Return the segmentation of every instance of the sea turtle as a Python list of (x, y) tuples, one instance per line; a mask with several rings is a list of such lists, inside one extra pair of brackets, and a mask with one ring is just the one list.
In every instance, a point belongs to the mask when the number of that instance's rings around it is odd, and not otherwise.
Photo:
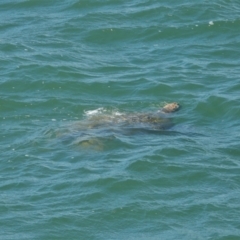
[(87, 123), (88, 128), (108, 127), (113, 127), (128, 128), (145, 128), (159, 130), (163, 130), (169, 128), (172, 124), (171, 119), (168, 118), (168, 114), (179, 110), (180, 106), (177, 102), (167, 104), (161, 109), (153, 113), (129, 113), (131, 114), (115, 112), (114, 114), (104, 114), (106, 113), (98, 114), (94, 114), (89, 117)]
[(104, 111), (103, 109), (91, 111), (86, 114), (87, 116), (85, 120), (76, 122), (67, 132), (60, 137), (65, 143), (73, 145), (77, 145), (85, 148), (90, 147), (94, 148), (98, 150), (103, 148), (103, 142), (113, 138), (122, 134), (129, 135), (139, 132), (156, 132), (160, 131), (165, 130), (173, 126), (171, 119), (168, 115), (180, 109), (180, 105), (175, 102), (166, 104), (162, 109), (152, 113), (121, 113), (117, 111), (109, 113), (108, 111)]

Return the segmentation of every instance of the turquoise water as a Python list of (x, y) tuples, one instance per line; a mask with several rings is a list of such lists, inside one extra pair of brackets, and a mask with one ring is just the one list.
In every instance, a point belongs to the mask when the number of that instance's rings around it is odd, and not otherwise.
[[(149, 0), (117, 1), (67, 0), (60, 1), (48, 0), (0, 0), (0, 111), (1, 151), (0, 173), (0, 239), (218, 239), (225, 240), (240, 239), (240, 140), (239, 110), (240, 78), (240, 2), (236, 0), (190, 1), (163, 1)], [(143, 125), (117, 126), (110, 121), (109, 125), (89, 126), (91, 117), (112, 119), (113, 117), (135, 113), (155, 112), (167, 102), (178, 101), (181, 105), (180, 111), (169, 115), (174, 126), (166, 130), (158, 130)]]

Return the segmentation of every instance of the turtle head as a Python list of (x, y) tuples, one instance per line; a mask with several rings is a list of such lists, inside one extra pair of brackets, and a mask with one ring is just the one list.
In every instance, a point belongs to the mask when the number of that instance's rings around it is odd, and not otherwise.
[(169, 113), (177, 111), (180, 109), (180, 105), (176, 102), (172, 102), (174, 103), (169, 103), (165, 105), (162, 109), (162, 112)]

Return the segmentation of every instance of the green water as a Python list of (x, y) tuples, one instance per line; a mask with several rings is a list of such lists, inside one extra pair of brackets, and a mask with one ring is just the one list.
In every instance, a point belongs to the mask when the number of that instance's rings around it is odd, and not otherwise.
[[(0, 140), (0, 239), (201, 239), (212, 239), (231, 240), (240, 239), (240, 133), (239, 117), (240, 75), (240, 2), (236, 0), (190, 1), (161, 1), (149, 0), (117, 1), (67, 0), (59, 1), (47, 0), (0, 0)], [(129, 127), (111, 123), (96, 127), (89, 124), (92, 115), (100, 119), (107, 114), (109, 120), (116, 116), (155, 112), (167, 102), (177, 101), (182, 105), (179, 111), (170, 115), (173, 126), (165, 130), (156, 130), (149, 125), (133, 124)]]

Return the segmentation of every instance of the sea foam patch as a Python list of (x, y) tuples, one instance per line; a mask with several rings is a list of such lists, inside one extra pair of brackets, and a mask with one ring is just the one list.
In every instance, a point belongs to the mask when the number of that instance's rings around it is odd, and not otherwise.
[(105, 108), (97, 108), (99, 109), (85, 111), (85, 115), (88, 116), (96, 115), (102, 113), (106, 111), (106, 110), (103, 109)]
[(99, 115), (103, 115), (103, 114), (105, 115), (114, 117), (115, 116), (120, 116), (124, 114), (125, 113), (122, 113), (117, 110), (108, 110), (102, 107), (100, 108), (99, 108), (92, 110), (84, 111), (85, 115), (88, 117)]

